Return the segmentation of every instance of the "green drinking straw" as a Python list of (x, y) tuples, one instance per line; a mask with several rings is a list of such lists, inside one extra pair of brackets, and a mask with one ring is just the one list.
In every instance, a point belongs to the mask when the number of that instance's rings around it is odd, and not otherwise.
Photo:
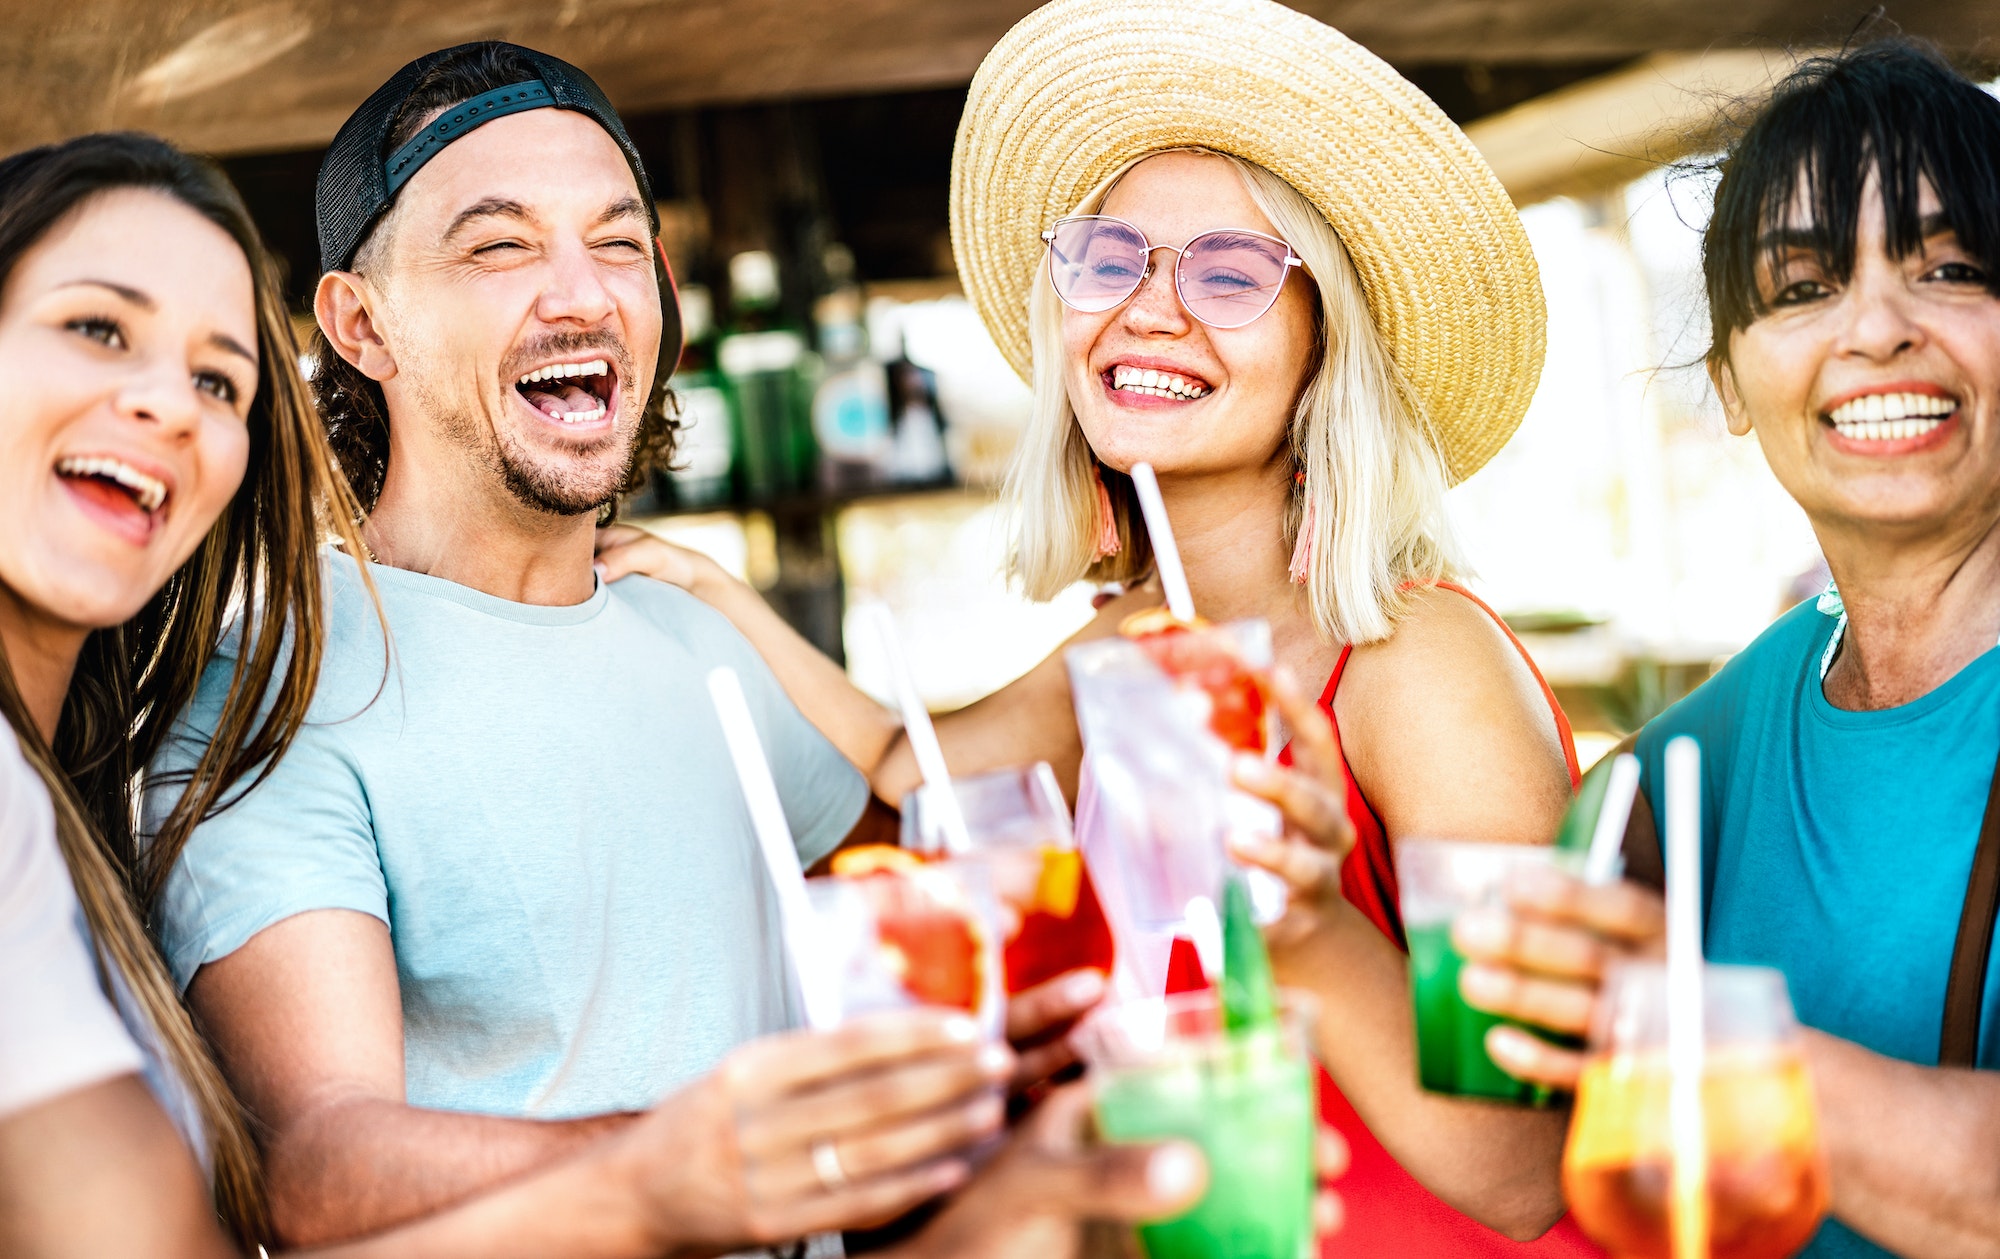
[(1613, 758), (1605, 757), (1585, 775), (1574, 799), (1565, 814), (1555, 842), (1556, 851), (1576, 854), (1574, 859), (1581, 861), (1589, 848), (1607, 792)]
[(1250, 893), (1242, 874), (1233, 871), (1224, 878), (1222, 920), (1224, 962), (1219, 994), (1225, 1029), (1231, 1033), (1275, 1027), (1276, 1023), (1276, 990), (1261, 930), (1255, 921)]

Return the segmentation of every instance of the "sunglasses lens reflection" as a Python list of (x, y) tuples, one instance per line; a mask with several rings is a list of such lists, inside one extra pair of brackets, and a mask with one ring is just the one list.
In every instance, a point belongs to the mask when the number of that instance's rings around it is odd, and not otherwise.
[[(1196, 237), (1179, 257), (1176, 276), (1177, 288), (1189, 312), (1204, 323), (1222, 329), (1239, 328), (1255, 320), (1272, 306), (1286, 278), (1289, 250), (1282, 242), (1249, 232), (1221, 228)], [(1050, 278), (1059, 297), (1073, 309), (1094, 314), (1114, 308), (1132, 296), (1145, 277), (1149, 255), (1148, 242), (1135, 228), (1114, 219), (1081, 217), (1059, 220), (1049, 242)]]
[(1101, 312), (1120, 304), (1135, 291), (1144, 276), (1147, 263), (1146, 241), (1132, 227), (1109, 219), (1075, 218), (1059, 221), (1050, 242), (1050, 277), (1058, 295), (1065, 303), (1083, 312)]
[(1209, 326), (1226, 329), (1244, 326), (1264, 314), (1274, 302), (1286, 277), (1288, 250), (1278, 241), (1249, 233), (1223, 230), (1203, 234), (1190, 243), (1180, 259), (1178, 277), (1179, 291), (1190, 312)]

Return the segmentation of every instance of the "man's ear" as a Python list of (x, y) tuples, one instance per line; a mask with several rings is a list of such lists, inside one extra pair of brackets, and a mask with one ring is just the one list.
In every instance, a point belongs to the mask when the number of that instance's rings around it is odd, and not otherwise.
[(1739, 437), (1748, 435), (1752, 427), (1744, 408), (1734, 378), (1733, 371), (1726, 357), (1716, 355), (1709, 358), (1706, 365), (1709, 376), (1724, 409), (1726, 422), (1729, 432)]
[(365, 277), (353, 272), (333, 271), (322, 275), (315, 292), (314, 309), (316, 320), (335, 352), (367, 377), (379, 383), (393, 378), (397, 372), (395, 360), (373, 317), (372, 306), (378, 299)]

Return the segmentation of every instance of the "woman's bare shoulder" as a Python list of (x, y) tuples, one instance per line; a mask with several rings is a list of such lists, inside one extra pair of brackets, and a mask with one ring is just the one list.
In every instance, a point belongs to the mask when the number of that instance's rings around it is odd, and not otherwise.
[(1535, 690), (1532, 673), (1500, 624), (1479, 603), (1448, 587), (1431, 587), (1410, 591), (1407, 608), (1389, 639), (1355, 647), (1348, 674), (1364, 686), (1390, 685), (1419, 680), (1441, 669), (1471, 671), (1470, 681), (1524, 680)]
[(1488, 810), (1473, 801), (1512, 799), (1520, 808), (1491, 810), (1486, 825), (1544, 839), (1551, 810), (1557, 818), (1569, 795), (1568, 765), (1554, 714), (1533, 669), (1500, 624), (1476, 602), (1450, 589), (1434, 588), (1414, 593), (1408, 612), (1389, 639), (1355, 649), (1335, 702), (1348, 758), (1364, 790), (1385, 814), (1403, 813), (1414, 827), (1445, 833), (1441, 827), (1465, 825)]

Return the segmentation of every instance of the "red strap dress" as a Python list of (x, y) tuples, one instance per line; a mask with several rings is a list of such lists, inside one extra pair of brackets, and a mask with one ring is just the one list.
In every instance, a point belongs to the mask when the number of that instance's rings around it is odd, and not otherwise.
[[(1490, 1230), (1439, 1200), (1400, 1166), (1371, 1133), (1330, 1077), (1322, 1071), (1319, 1084), (1323, 1119), (1346, 1138), (1352, 1154), (1351, 1171), (1336, 1184), (1345, 1206), (1345, 1226), (1324, 1248), (1325, 1255), (1496, 1258), (1600, 1257), (1605, 1253), (1586, 1238), (1568, 1215), (1535, 1243), (1518, 1243)], [(1392, 853), (1381, 819), (1361, 791), (1343, 757), (1348, 809), (1357, 840), (1342, 868), (1344, 896), (1400, 948), (1407, 948), (1398, 912), (1399, 898)], [(1535, 675), (1554, 718), (1574, 791), (1581, 778), (1569, 723), (1553, 693), (1518, 639), (1493, 610), (1466, 589), (1452, 583), (1439, 584), (1475, 603), (1502, 628)], [(1318, 703), (1339, 735), (1334, 702), (1352, 647), (1341, 652)], [(1289, 747), (1280, 762), (1290, 764)]]

